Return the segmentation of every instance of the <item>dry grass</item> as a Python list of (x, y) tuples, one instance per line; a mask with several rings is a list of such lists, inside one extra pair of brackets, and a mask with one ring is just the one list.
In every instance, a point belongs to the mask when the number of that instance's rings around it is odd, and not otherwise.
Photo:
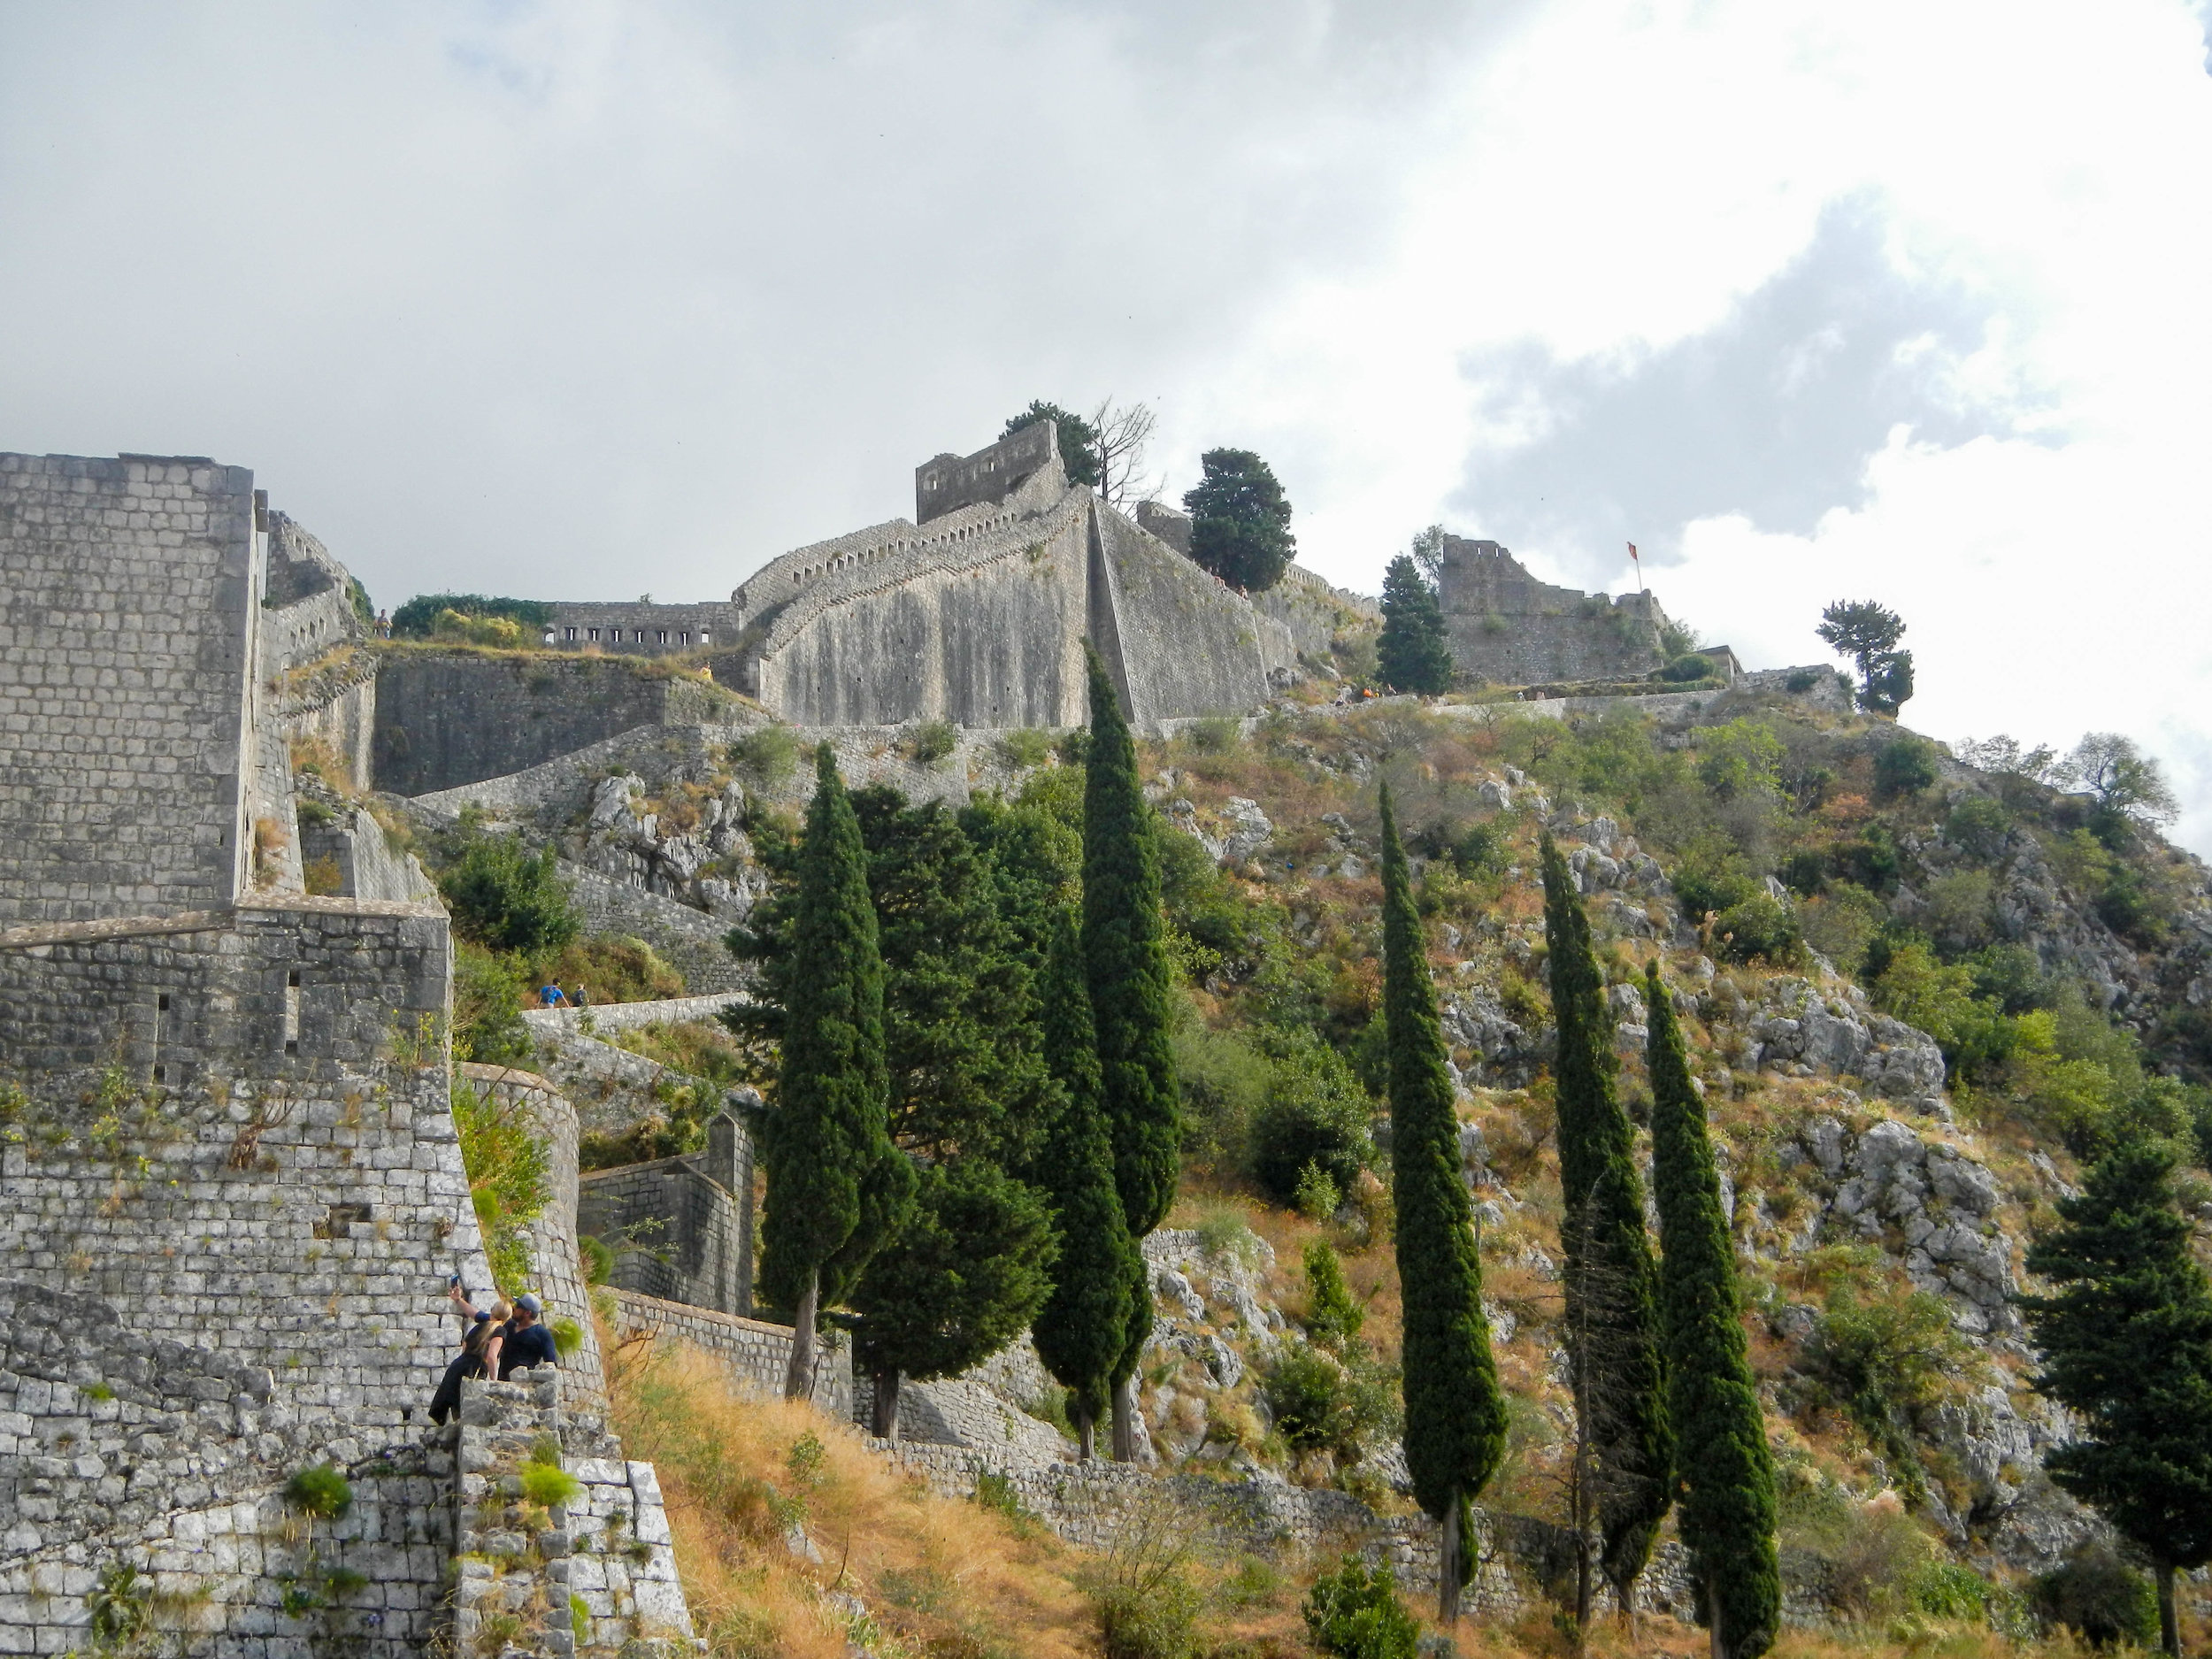
[[(717, 1654), (844, 1659), (848, 1620), (823, 1598), (834, 1589), (859, 1594), (880, 1629), (922, 1651), (971, 1659), (1019, 1653), (1025, 1659), (1070, 1659), (1093, 1650), (1089, 1604), (1071, 1578), (1076, 1555), (1044, 1532), (973, 1504), (938, 1498), (867, 1450), (855, 1432), (801, 1404), (736, 1398), (715, 1363), (685, 1347), (609, 1345), (615, 1424), (631, 1456), (655, 1461), (669, 1508), (680, 1572), (701, 1632)], [(785, 1526), (799, 1519), (824, 1559), (818, 1566), (793, 1555), (785, 1543)], [(809, 1469), (808, 1436), (821, 1448), (818, 1464)]]

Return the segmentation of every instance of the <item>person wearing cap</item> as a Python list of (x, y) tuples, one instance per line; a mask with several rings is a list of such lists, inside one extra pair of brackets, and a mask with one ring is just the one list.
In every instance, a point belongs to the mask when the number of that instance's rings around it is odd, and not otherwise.
[(542, 1323), (542, 1305), (536, 1294), (526, 1293), (515, 1300), (512, 1319), (509, 1323), (496, 1363), (499, 1379), (507, 1379), (515, 1371), (557, 1364), (557, 1348), (551, 1333)]

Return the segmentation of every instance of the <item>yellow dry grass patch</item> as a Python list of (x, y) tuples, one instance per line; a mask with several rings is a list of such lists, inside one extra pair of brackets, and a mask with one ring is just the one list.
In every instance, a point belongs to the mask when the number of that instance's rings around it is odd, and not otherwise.
[[(630, 1456), (655, 1463), (667, 1502), (680, 1571), (700, 1631), (718, 1655), (844, 1659), (849, 1622), (826, 1597), (838, 1590), (859, 1594), (880, 1631), (920, 1652), (965, 1659), (1019, 1653), (1023, 1659), (1071, 1659), (1096, 1650), (1088, 1602), (1070, 1578), (1078, 1555), (1047, 1533), (971, 1503), (939, 1498), (867, 1449), (856, 1431), (804, 1405), (735, 1396), (720, 1366), (695, 1349), (673, 1344), (606, 1344), (614, 1425)], [(785, 1544), (787, 1525), (799, 1520), (823, 1558), (818, 1566), (794, 1555)]]

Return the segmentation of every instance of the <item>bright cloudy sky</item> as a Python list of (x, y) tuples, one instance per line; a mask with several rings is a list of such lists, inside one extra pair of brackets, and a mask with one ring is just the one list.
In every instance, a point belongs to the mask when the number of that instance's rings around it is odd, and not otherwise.
[(1811, 626), (1827, 599), (1876, 596), (1904, 612), (1920, 673), (1908, 723), (1947, 739), (2001, 731), (2066, 747), (2086, 728), (2130, 731), (2165, 759), (2189, 806), (2181, 839), (2212, 852), (2212, 652), (2205, 497), (2212, 435), (2212, 95), (2203, 6), (2174, 0), (1827, 4), (1777, 0), (1425, 0), (787, 4), (541, 2), (75, 5), (0, 0), (0, 449), (204, 453), (242, 465), (363, 576), (380, 603), (442, 588), (563, 597), (710, 597), (783, 549), (910, 511), (910, 468), (931, 453), (979, 448), (1029, 398), (1148, 400), (1162, 416), (1155, 464), (1179, 494), (1212, 444), (1258, 449), (1286, 480), (1306, 563), (1364, 590), (1425, 523), (1502, 540), (1549, 579), (1621, 588), (1632, 539), (1664, 603), (1759, 666), (1822, 659)]

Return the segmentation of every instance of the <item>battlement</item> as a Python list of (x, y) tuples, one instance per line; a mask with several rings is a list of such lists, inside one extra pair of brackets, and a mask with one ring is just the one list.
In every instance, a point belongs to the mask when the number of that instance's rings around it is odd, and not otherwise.
[(1052, 420), (1037, 420), (988, 447), (964, 458), (943, 453), (915, 469), (916, 522), (922, 525), (964, 507), (981, 503), (1003, 501), (1029, 479), (1041, 472), (1049, 472), (1052, 495), (1065, 488), (1067, 480), (1057, 446), (1057, 426)]

